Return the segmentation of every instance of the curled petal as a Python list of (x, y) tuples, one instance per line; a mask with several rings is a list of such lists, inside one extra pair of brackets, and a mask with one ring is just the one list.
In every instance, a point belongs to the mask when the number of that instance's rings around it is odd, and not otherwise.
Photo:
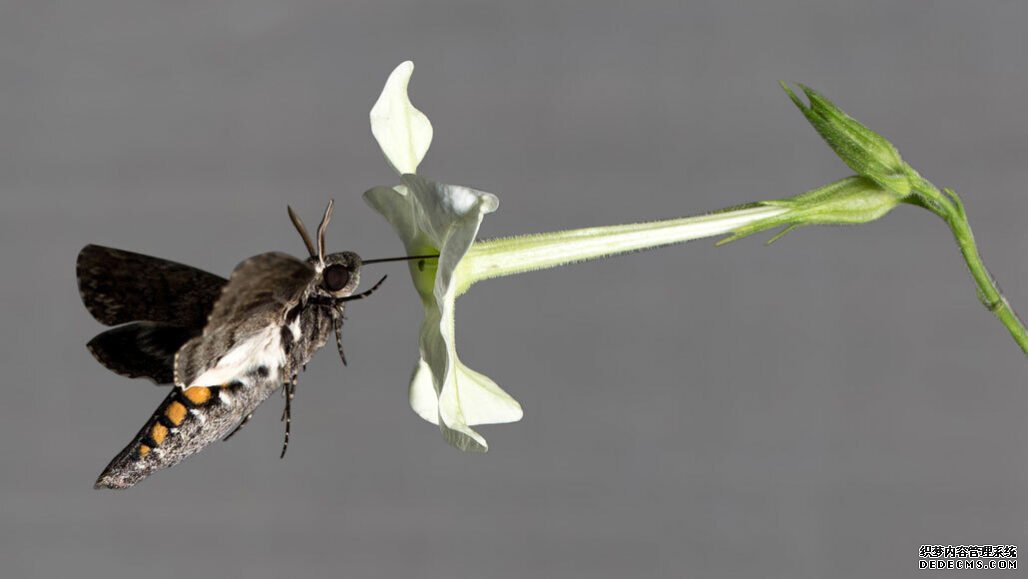
[(433, 133), (432, 126), (428, 118), (411, 104), (407, 91), (408, 85), (413, 69), (413, 63), (405, 60), (390, 75), (379, 98), (371, 110), (370, 117), (372, 132), (387, 159), (399, 174), (415, 173), (431, 144)]

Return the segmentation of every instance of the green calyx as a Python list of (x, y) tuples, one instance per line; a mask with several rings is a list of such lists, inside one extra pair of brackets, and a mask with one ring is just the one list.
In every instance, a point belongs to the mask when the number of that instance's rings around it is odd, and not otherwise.
[(731, 236), (717, 243), (721, 245), (767, 230), (783, 227), (785, 228), (769, 240), (769, 244), (779, 239), (791, 230), (802, 226), (822, 224), (856, 224), (870, 222), (883, 216), (903, 200), (902, 196), (881, 186), (871, 179), (861, 176), (851, 176), (816, 189), (789, 198), (760, 202), (762, 206), (784, 208), (785, 212), (741, 227), (735, 230)]

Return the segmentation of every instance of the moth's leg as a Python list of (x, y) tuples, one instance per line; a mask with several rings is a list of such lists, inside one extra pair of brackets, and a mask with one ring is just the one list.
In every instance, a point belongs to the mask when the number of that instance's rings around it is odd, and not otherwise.
[(332, 297), (314, 296), (310, 298), (307, 303), (335, 308), (339, 307), (346, 302), (363, 299), (369, 296), (379, 288), (388, 276), (383, 276), (373, 287), (359, 294), (345, 297), (336, 298)]
[(342, 362), (346, 367), (347, 361), (343, 348), (341, 331), (343, 318), (341, 314), (334, 319), (334, 322), (333, 322), (338, 353)]
[(221, 440), (226, 441), (233, 437), (236, 433), (252, 419), (253, 415), (252, 412), (243, 418), (243, 419), (231, 432)]
[(290, 438), (291, 428), (291, 402), (295, 395), (296, 383), (295, 375), (292, 380), (283, 384), (283, 391), (285, 399), (285, 406), (282, 418), (285, 422), (285, 429), (283, 445), (281, 450), (280, 459), (286, 454)]
[(387, 277), (384, 275), (376, 284), (369, 289), (359, 294), (346, 297), (333, 299), (334, 302), (338, 303), (363, 299), (369, 296), (373, 293), (380, 287)]
[[(294, 399), (299, 376), (297, 373), (293, 373), (290, 381), (283, 382), (282, 387), (282, 396), (287, 399), (287, 401)], [(285, 407), (279, 421), (285, 421), (286, 417), (286, 410)], [(306, 370), (305, 366), (304, 364), (303, 371)]]

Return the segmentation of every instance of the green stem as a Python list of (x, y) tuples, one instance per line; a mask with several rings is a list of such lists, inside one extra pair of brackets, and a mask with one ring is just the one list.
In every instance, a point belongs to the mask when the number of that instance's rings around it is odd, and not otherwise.
[(473, 283), (487, 279), (557, 266), (730, 233), (747, 224), (776, 216), (788, 210), (784, 208), (750, 204), (703, 215), (652, 222), (598, 227), (479, 241), (474, 244), (462, 261), (456, 274), (458, 282), (457, 291), (458, 295), (467, 290)]
[(922, 197), (920, 204), (938, 215), (946, 222), (954, 237), (973, 279), (977, 286), (977, 295), (982, 304), (999, 319), (1025, 354), (1028, 355), (1028, 330), (1001, 292), (995, 280), (987, 269), (980, 255), (969, 224), (964, 206), (959, 196), (952, 189), (945, 189), (943, 194), (935, 186), (922, 179), (914, 188)]
[(947, 190), (959, 207), (959, 215), (946, 219), (977, 287), (979, 298), (985, 307), (994, 314), (1007, 329), (1024, 353), (1028, 356), (1028, 330), (1001, 292), (995, 280), (985, 266), (979, 253), (970, 227), (956, 194)]

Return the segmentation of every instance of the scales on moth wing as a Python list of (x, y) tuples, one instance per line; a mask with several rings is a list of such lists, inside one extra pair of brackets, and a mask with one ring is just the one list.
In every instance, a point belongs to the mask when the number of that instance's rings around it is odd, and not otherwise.
[(363, 261), (355, 252), (325, 253), (325, 233), (334, 205), (330, 201), (320, 222), (316, 246), (302, 221), (290, 207), (289, 215), (310, 254), (306, 261), (278, 252), (256, 255), (237, 266), (228, 280), (186, 265), (117, 249), (88, 245), (78, 254), (77, 271), (80, 293), (87, 310), (102, 324), (115, 327), (96, 336), (87, 346), (96, 359), (112, 371), (128, 377), (146, 377), (158, 384), (173, 384), (172, 390), (133, 440), (108, 465), (95, 483), (97, 488), (128, 488), (159, 469), (168, 468), (213, 443), (233, 435), (271, 394), (281, 389), (286, 399), (283, 417), (286, 427), (282, 456), (288, 445), (291, 422), (290, 410), (299, 372), (334, 331), (340, 356), (345, 364), (340, 331), (347, 302), (368, 297), (383, 283), (385, 276), (368, 290), (355, 295), (363, 263), (437, 257), (421, 256)]

